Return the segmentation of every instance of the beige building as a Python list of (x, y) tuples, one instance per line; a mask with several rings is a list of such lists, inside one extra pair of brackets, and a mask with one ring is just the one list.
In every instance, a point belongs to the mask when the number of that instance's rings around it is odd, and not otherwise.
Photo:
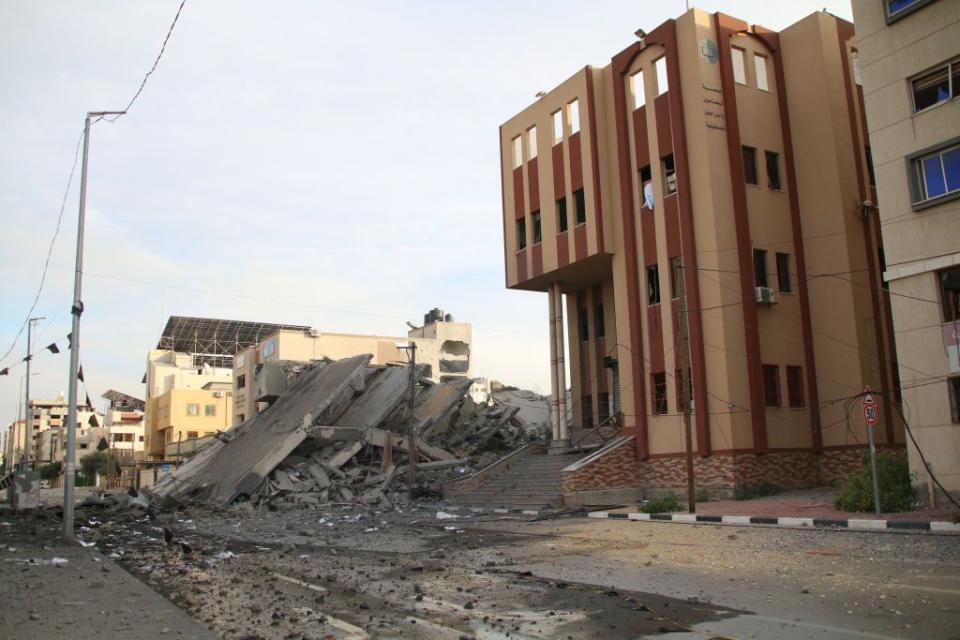
[[(896, 372), (888, 303), (879, 272), (882, 250), (876, 221), (861, 214), (869, 185), (864, 119), (854, 80), (853, 25), (820, 11), (777, 33), (726, 15), (692, 10), (638, 37), (603, 67), (586, 66), (500, 127), (506, 285), (511, 288), (546, 292), (550, 334), (554, 440), (562, 448), (600, 424), (631, 438), (630, 458), (622, 450), (595, 459), (564, 481), (567, 494), (619, 487), (642, 489), (685, 486), (681, 379), (689, 376), (698, 486), (725, 490), (764, 481), (793, 486), (829, 481), (859, 468), (868, 435), (855, 398), (869, 385), (882, 393), (878, 445), (902, 450), (905, 435), (894, 411)], [(570, 372), (571, 406), (565, 400), (567, 360)], [(571, 428), (557, 416), (573, 415)]]
[[(937, 478), (951, 492), (960, 491), (960, 315), (960, 102), (960, 3), (953, 0), (854, 0), (858, 61), (875, 173), (878, 208), (871, 207), (865, 214), (879, 221), (885, 249), (885, 284), (892, 308), (905, 416), (925, 458)], [(915, 446), (908, 446), (911, 469), (919, 485), (929, 485), (930, 477)]]
[(8, 472), (18, 463), (23, 447), (23, 437), (24, 419), (17, 419), (8, 424), (5, 429), (4, 444), (4, 457), (6, 469)]
[(139, 459), (143, 457), (145, 448), (144, 401), (115, 390), (109, 390), (101, 396), (108, 401), (108, 407), (105, 415), (107, 428), (110, 435), (110, 447), (112, 451), (130, 459)]
[[(30, 401), (30, 424), (32, 444), (31, 461), (32, 466), (62, 461), (66, 447), (68, 404), (62, 392), (55, 399), (49, 400), (38, 399)], [(87, 404), (77, 406), (77, 436), (90, 429), (103, 427), (105, 422), (104, 415)]]
[(284, 386), (282, 363), (307, 362), (324, 358), (337, 359), (368, 353), (373, 355), (371, 364), (406, 363), (408, 357), (406, 351), (396, 345), (412, 341), (417, 344), (417, 362), (428, 367), (426, 378), (436, 381), (457, 377), (469, 377), (471, 373), (470, 355), (471, 327), (468, 323), (454, 322), (452, 317), (435, 309), (424, 316), (424, 325), (410, 329), (407, 336), (385, 336), (321, 332), (315, 329), (303, 328), (278, 330), (258, 344), (243, 351), (234, 358), (233, 379), (234, 409), (233, 424), (239, 424), (265, 408), (275, 399)]

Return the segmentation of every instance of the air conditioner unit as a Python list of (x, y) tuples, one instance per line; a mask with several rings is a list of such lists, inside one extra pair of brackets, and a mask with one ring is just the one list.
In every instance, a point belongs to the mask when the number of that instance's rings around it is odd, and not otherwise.
[(769, 287), (755, 287), (755, 295), (756, 303), (761, 304), (766, 304), (768, 305), (776, 303), (776, 295), (773, 289)]
[(220, 398), (224, 397), (224, 392), (222, 391), (214, 391), (212, 395), (216, 398)]

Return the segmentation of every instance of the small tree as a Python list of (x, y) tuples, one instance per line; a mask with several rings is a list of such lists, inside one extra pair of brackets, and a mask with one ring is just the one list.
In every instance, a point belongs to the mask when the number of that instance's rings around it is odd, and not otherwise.
[(60, 473), (60, 462), (55, 462), (40, 466), (39, 469), (41, 479), (47, 480), (51, 480), (58, 477)]
[(80, 464), (85, 476), (92, 477), (98, 473), (105, 474), (108, 466), (108, 456), (106, 452), (99, 451), (88, 454), (80, 459)]

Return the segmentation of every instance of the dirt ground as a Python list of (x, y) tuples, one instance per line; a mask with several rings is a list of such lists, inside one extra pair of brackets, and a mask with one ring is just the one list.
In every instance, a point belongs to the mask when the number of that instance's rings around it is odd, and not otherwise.
[[(217, 510), (196, 509), (156, 515), (83, 509), (79, 536), (224, 639), (421, 638), (638, 638), (670, 633), (672, 638), (960, 638), (960, 538), (925, 534), (866, 533), (575, 519), (496, 518), (488, 516), (445, 518), (443, 504), (421, 504), (393, 512), (351, 507), (257, 513), (241, 508)], [(57, 522), (10, 518), (12, 530), (30, 526), (40, 535), (56, 535)]]

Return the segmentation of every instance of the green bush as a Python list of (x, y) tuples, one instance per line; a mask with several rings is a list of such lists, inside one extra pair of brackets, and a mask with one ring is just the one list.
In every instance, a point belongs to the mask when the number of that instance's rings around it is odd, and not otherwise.
[(781, 493), (784, 489), (779, 485), (768, 482), (763, 482), (758, 484), (742, 486), (735, 489), (734, 496), (735, 500), (746, 500), (775, 495)]
[(680, 511), (681, 508), (676, 495), (671, 493), (664, 496), (658, 499), (651, 500), (647, 502), (640, 507), (640, 511), (644, 513), (662, 513)]
[[(906, 457), (889, 454), (877, 454), (877, 471), (880, 494), (881, 508), (883, 512), (896, 512), (909, 510), (915, 507), (915, 491), (911, 483), (911, 477)], [(874, 511), (873, 488), (869, 454), (864, 454), (864, 468), (858, 473), (849, 477), (843, 485), (834, 501), (836, 508), (842, 511), (861, 512)]]
[(49, 463), (39, 467), (40, 477), (45, 480), (50, 480), (58, 477), (60, 473), (60, 463)]
[(80, 466), (84, 474), (91, 477), (98, 473), (105, 474), (107, 470), (109, 458), (106, 452), (99, 451), (88, 454), (80, 459)]

